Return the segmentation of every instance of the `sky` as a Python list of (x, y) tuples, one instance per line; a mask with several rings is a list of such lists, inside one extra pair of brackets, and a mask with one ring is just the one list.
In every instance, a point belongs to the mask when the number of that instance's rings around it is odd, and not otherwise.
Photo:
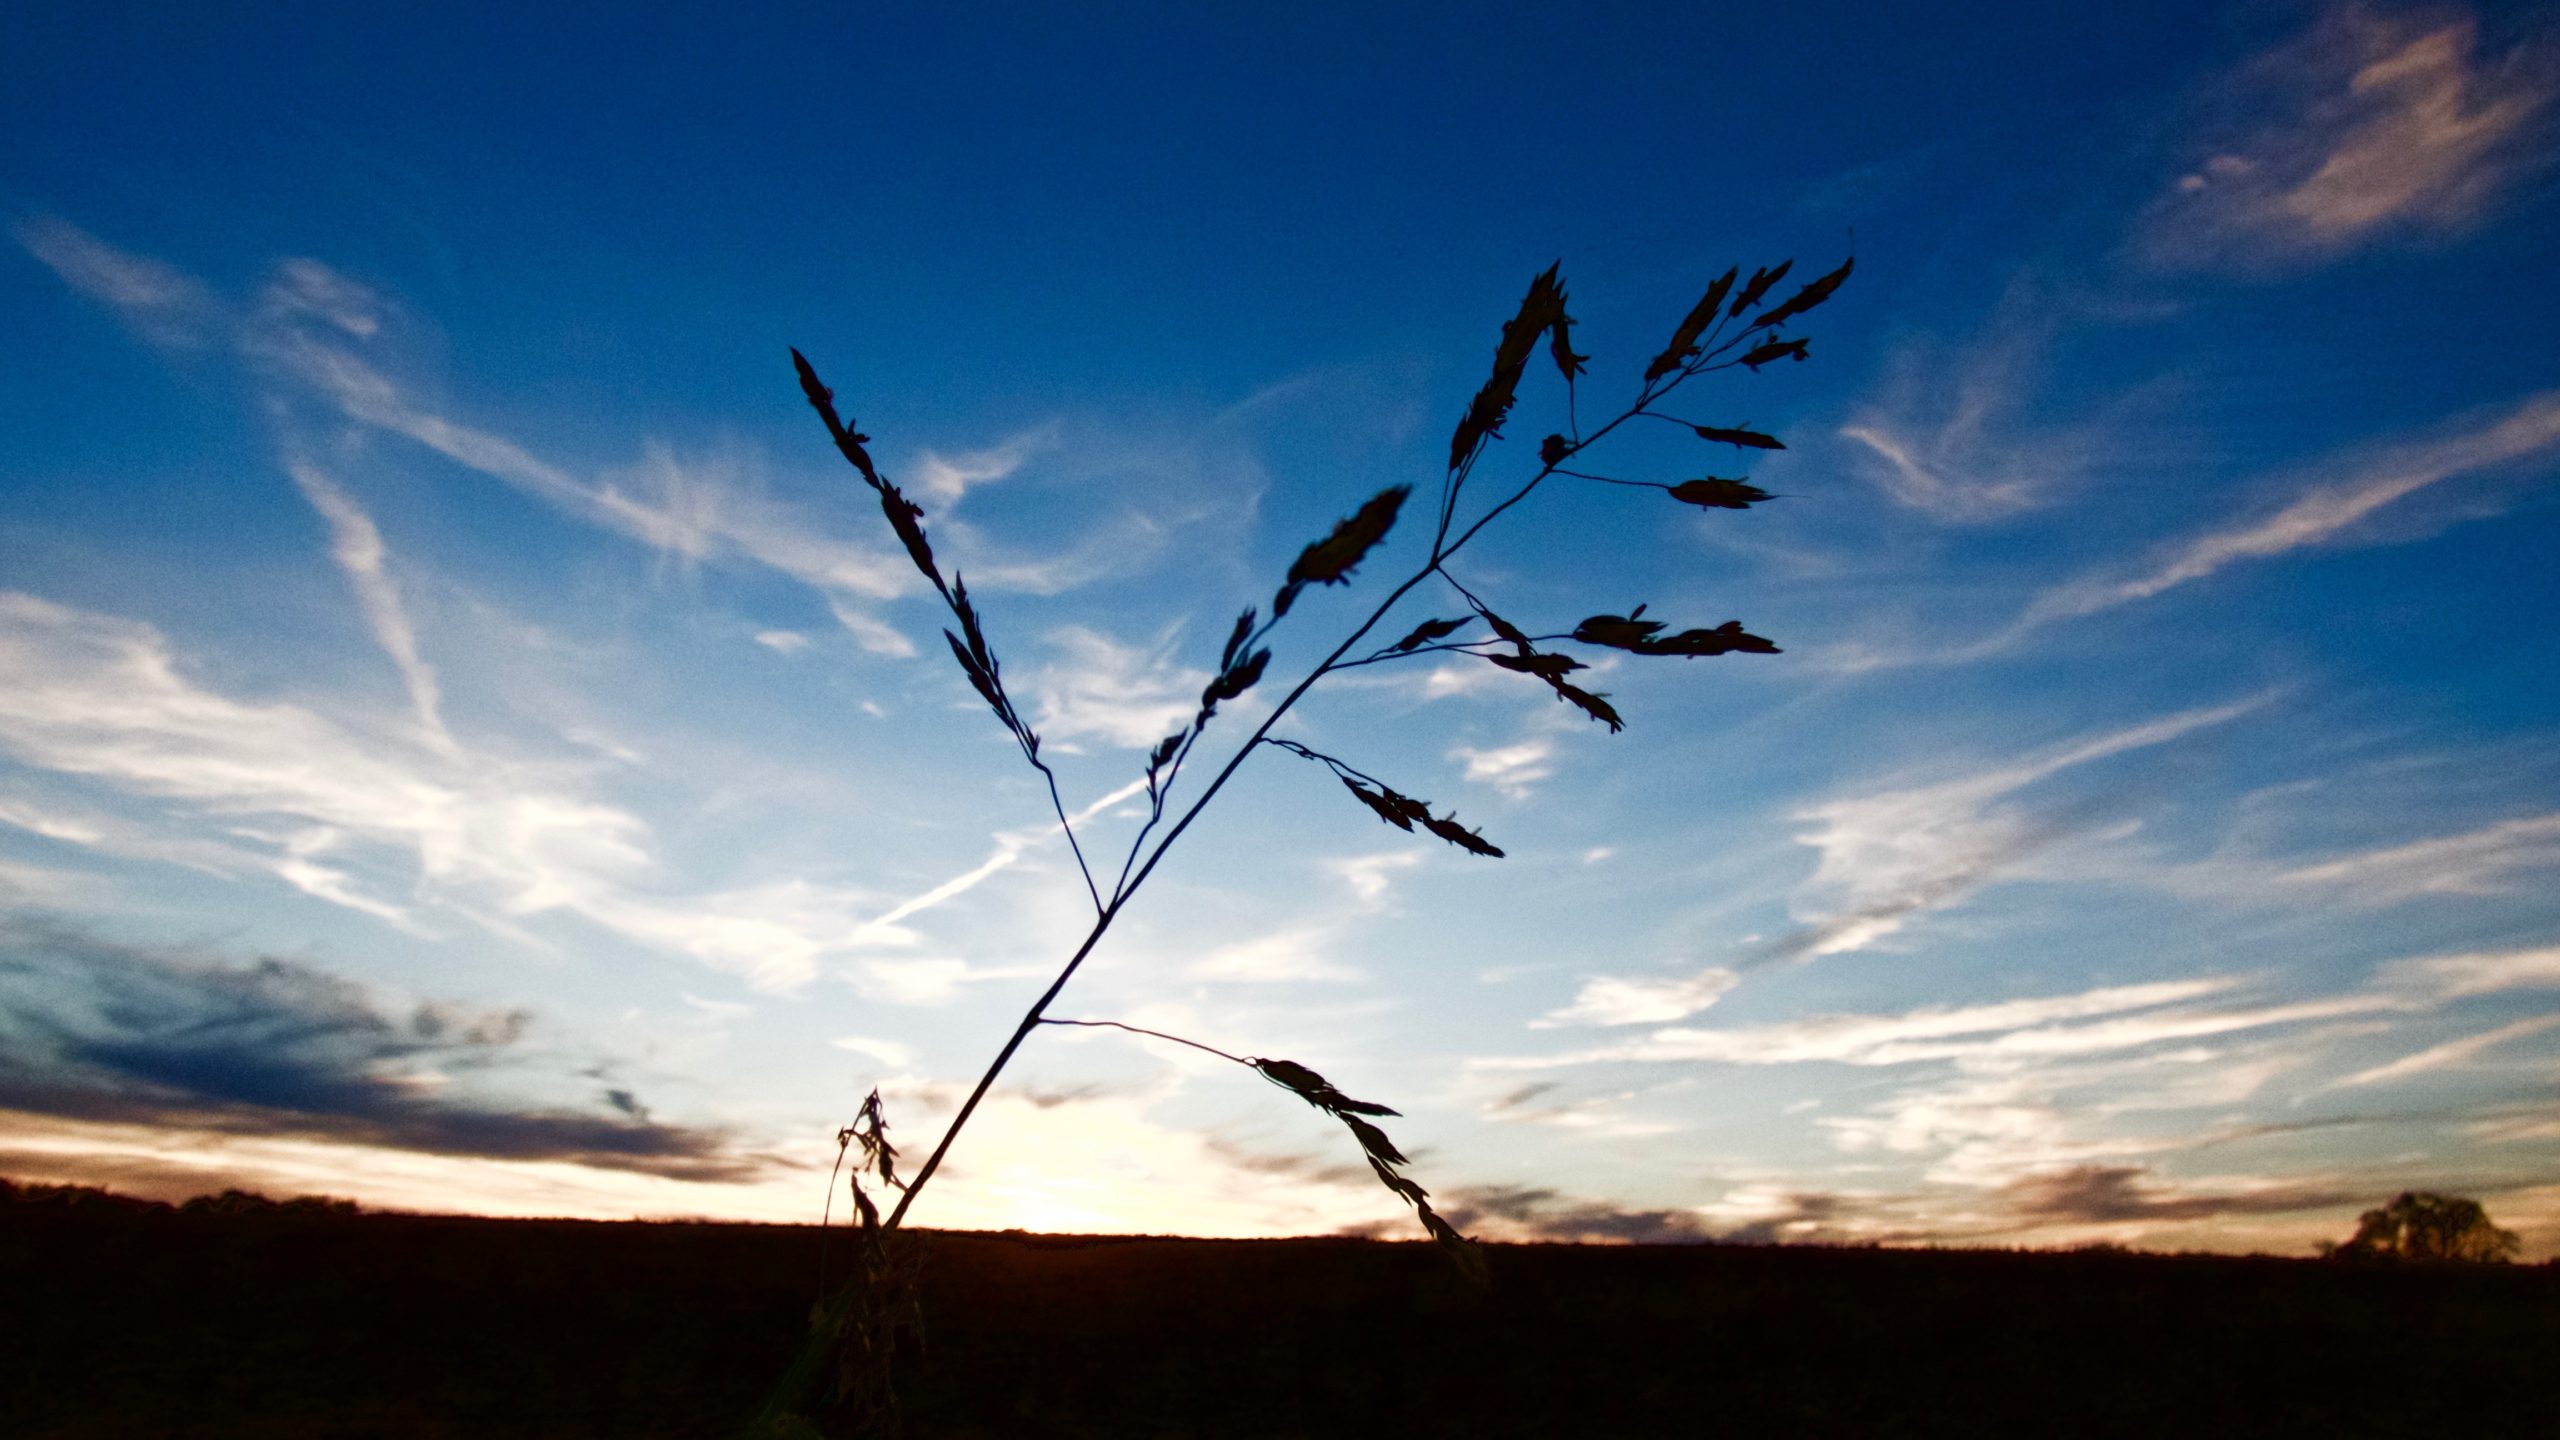
[[(884, 7), (140, 6), (14, 3), (0, 70), (0, 1174), (173, 1197), (231, 1186), (475, 1214), (817, 1220), (840, 1128), (874, 1087), (911, 1166), (1094, 918), (1045, 788), (934, 633), (950, 621), (797, 388), (788, 347), (804, 350), (960, 576), (1105, 892), (1147, 815), (1147, 752), (1194, 716), (1234, 619), (1370, 495), (1412, 485), (1403, 519), (1344, 585), (1312, 585), (1268, 636), (1268, 677), (1212, 719), (1173, 791), (1176, 814), (1261, 724), (1481, 830), (1498, 860), (1382, 824), (1319, 764), (1259, 746), (1165, 856), (1051, 1011), (1301, 1063), (1373, 1102), (1442, 1213), (1481, 1238), (2147, 1247), (2301, 1254), (2406, 1188), (2476, 1196), (2541, 1259), (2560, 1242), (2560, 287), (2547, 280), (2560, 205), (2560, 25), (2532, 5), (1698, 6)], [(1225, 1058), (1108, 1028), (1042, 1028), (1005, 1073), (913, 1214), (920, 1225), (1216, 1235), (1421, 1234), (1339, 1125)], [(1717, 275), (1794, 261), (1769, 304), (1855, 255), (1837, 295), (1782, 327), (1807, 358), (1699, 375), (1568, 463), (1619, 480), (1745, 479), (1776, 497), (1737, 511), (1555, 475), (1445, 564), (1451, 578), (1537, 636), (1644, 605), (1674, 631), (1738, 620), (1782, 653), (1660, 657), (1554, 641), (1626, 721), (1614, 734), (1531, 677), (1446, 649), (1331, 673), (1273, 722), (1274, 706), (1427, 557), (1451, 440), (1533, 275), (1558, 263), (1586, 372), (1567, 390), (1542, 348), (1457, 501), (1461, 528), (1538, 474), (1540, 436), (1601, 431)], [(1435, 576), (1390, 610), (1361, 653), (1468, 604)], [(1707, 442), (1692, 425), (1765, 431), (1783, 450)]]

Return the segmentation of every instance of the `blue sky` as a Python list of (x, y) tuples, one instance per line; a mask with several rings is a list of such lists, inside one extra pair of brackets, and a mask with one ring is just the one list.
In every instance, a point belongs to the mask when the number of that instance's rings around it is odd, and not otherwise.
[[(1332, 674), (1275, 728), (1483, 828), (1500, 861), (1381, 826), (1318, 766), (1262, 749), (1172, 852), (1056, 1009), (1302, 1062), (1405, 1113), (1392, 1129), (1447, 1212), (1481, 1235), (2303, 1248), (2405, 1187), (2476, 1194), (2540, 1256), (2560, 1249), (2560, 695), (2549, 615), (2560, 601), (2560, 293), (2548, 271), (2560, 35), (2530, 7), (1804, 8), (1294, 8), (1259, 20), (1165, 6), (949, 19), (772, 6), (747, 19), (562, 7), (150, 8), (23, 6), (0, 71), (0, 909), (0, 1173), (174, 1195), (231, 1184), (490, 1213), (813, 1218), (835, 1131), (873, 1085), (918, 1153), (1092, 916), (1039, 784), (942, 650), (943, 613), (797, 391), (785, 347), (807, 351), (970, 588), (1088, 847), (1117, 857), (1136, 830), (1146, 749), (1193, 712), (1233, 617), (1366, 496), (1408, 482), (1418, 498), (1351, 587), (1313, 589), (1272, 637), (1271, 677), (1207, 730), (1213, 761), (1424, 556), (1450, 437), (1530, 276), (1562, 262), (1587, 425), (1616, 412), (1710, 279), (1794, 257), (1782, 294), (1855, 252), (1850, 282), (1799, 323), (1811, 360), (1698, 377), (1666, 409), (1785, 438), (1753, 453), (1638, 420), (1574, 460), (1619, 478), (1742, 476), (1782, 497), (1738, 512), (1552, 479), (1449, 569), (1536, 634), (1643, 604), (1678, 628), (1738, 618), (1785, 653), (1661, 659), (1568, 645), (1628, 723), (1613, 736), (1529, 678), (1450, 652)], [(1249, 1235), (1414, 1229), (1335, 1125), (1224, 1061), (1119, 1033), (1038, 1033), (916, 1212), (922, 1223)], [(1566, 407), (1542, 351), (1478, 488), (1526, 480)], [(1387, 619), (1388, 636), (1464, 605), (1434, 580)]]

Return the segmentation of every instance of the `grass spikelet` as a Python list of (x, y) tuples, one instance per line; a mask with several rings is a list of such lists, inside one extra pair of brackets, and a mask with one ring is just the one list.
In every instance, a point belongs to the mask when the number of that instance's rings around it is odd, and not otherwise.
[(1644, 373), (1644, 380), (1649, 384), (1677, 371), (1700, 353), (1700, 341), (1708, 326), (1718, 318), (1721, 306), (1739, 274), (1737, 267), (1729, 270), (1713, 283), (1676, 329), (1668, 346), (1653, 360)]
[(1746, 509), (1754, 504), (1773, 498), (1770, 493), (1742, 479), (1710, 477), (1681, 482), (1666, 489), (1675, 500), (1704, 508)]
[(1256, 1058), (1246, 1062), (1270, 1080), (1343, 1123), (1361, 1147), (1363, 1155), (1384, 1186), (1414, 1207), (1427, 1232), (1453, 1257), (1468, 1278), (1481, 1286), (1490, 1279), (1479, 1248), (1440, 1217), (1428, 1202), (1428, 1191), (1400, 1171), (1411, 1162), (1379, 1127), (1364, 1117), (1397, 1115), (1387, 1107), (1350, 1099), (1312, 1069), (1287, 1060)]
[(1773, 269), (1755, 269), (1754, 274), (1735, 301), (1730, 314), (1737, 317), (1759, 304), (1773, 286), (1791, 270), (1792, 259), (1781, 263)]
[[(1809, 283), (1782, 304), (1756, 317), (1751, 328), (1773, 328), (1825, 302), (1849, 276), (1854, 266), (1854, 257), (1850, 257), (1837, 269)], [(1796, 358), (1804, 358), (1800, 352)]]
[(1471, 402), (1453, 435), (1448, 469), (1460, 470), (1487, 438), (1496, 437), (1516, 400), (1518, 386), (1539, 337), (1560, 321), (1565, 321), (1563, 292), (1559, 280), (1560, 262), (1534, 278), (1515, 318), (1504, 323), (1490, 377)]
[(1746, 428), (1697, 425), (1692, 427), (1701, 439), (1746, 448), (1769, 450), (1784, 450), (1786, 446), (1773, 436)]
[(1286, 615), (1299, 591), (1311, 583), (1331, 585), (1347, 583), (1351, 571), (1390, 531), (1411, 487), (1399, 484), (1374, 496), (1323, 538), (1307, 546), (1290, 568), (1272, 606), (1275, 619)]

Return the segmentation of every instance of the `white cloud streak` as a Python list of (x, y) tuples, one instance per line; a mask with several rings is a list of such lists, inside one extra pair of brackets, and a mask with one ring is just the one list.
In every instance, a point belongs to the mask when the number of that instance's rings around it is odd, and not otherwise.
[(346, 576), (374, 638), (402, 675), (421, 727), (432, 744), (449, 753), (457, 748), (441, 714), (441, 694), (437, 675), (420, 654), (416, 633), (400, 594), (386, 570), (388, 550), (372, 518), (341, 486), (314, 466), (294, 459), (286, 467), (295, 485), (326, 522), (331, 532), (333, 558)]
[(1530, 1022), (1530, 1028), (1539, 1029), (1581, 1025), (1610, 1026), (1666, 1023), (1684, 1019), (1712, 1006), (1741, 982), (1740, 974), (1728, 968), (1712, 967), (1686, 978), (1599, 976), (1583, 983), (1572, 1004)]
[(1068, 742), (1089, 738), (1122, 748), (1146, 751), (1191, 720), (1210, 675), (1172, 662), (1170, 635), (1151, 647), (1130, 646), (1088, 628), (1069, 626), (1052, 631), (1047, 638), (1057, 656), (1031, 675), (1030, 689), (1037, 707), (1035, 727), (1045, 738)]
[(904, 557), (830, 536), (810, 517), (784, 509), (741, 487), (734, 467), (681, 462), (664, 445), (647, 445), (640, 463), (617, 480), (583, 481), (510, 441), (417, 407), (392, 380), (336, 345), (297, 332), (268, 341), (267, 353), (334, 403), (347, 419), (413, 440), (470, 470), (506, 483), (574, 516), (681, 559), (698, 561), (731, 554), (760, 564), (833, 596), (878, 600), (909, 593), (922, 583)]
[(1392, 851), (1326, 861), (1324, 867), (1341, 878), (1352, 892), (1356, 902), (1366, 908), (1377, 908), (1386, 904), (1392, 885), (1393, 874), (1422, 864), (1422, 856), (1412, 851)]
[[(891, 943), (903, 942), (907, 935), (899, 927), (907, 918), (957, 897), (1014, 864), (1033, 847), (1057, 840), (1060, 832), (1051, 825), (1037, 825), (997, 832), (987, 858), (977, 866), (900, 903), (862, 925), (862, 933)], [(1081, 824), (1145, 790), (1144, 778), (1127, 783), (1069, 815), (1071, 824)]]
[(1464, 745), (1451, 748), (1449, 758), (1462, 762), (1466, 781), (1491, 785), (1510, 799), (1525, 798), (1537, 784), (1551, 777), (1555, 743), (1547, 739), (1532, 739), (1511, 745), (1482, 749)]
[(829, 1041), (834, 1047), (869, 1057), (895, 1070), (906, 1070), (914, 1064), (915, 1056), (912, 1047), (899, 1042), (862, 1036), (846, 1036)]
[(2169, 264), (2261, 267), (2332, 257), (2387, 235), (2455, 232), (2480, 218), (2518, 179), (2545, 160), (2536, 144), (2542, 115), (2560, 89), (2546, 50), (2521, 49), (2493, 61), (2476, 57), (2476, 25), (2468, 18), (2422, 28), (2354, 6), (2336, 8), (2306, 36), (2254, 61), (2223, 91), (2255, 104), (2249, 135), (2181, 176), (2149, 216), (2147, 240), (2153, 259)]
[(2495, 823), (2477, 830), (2358, 853), (2280, 872), (2274, 880), (2289, 885), (2337, 887), (2361, 903), (2388, 904), (2425, 895), (2490, 895), (2512, 892), (2524, 874), (2560, 869), (2560, 812)]
[(957, 503), (972, 488), (1006, 479), (1018, 471), (1033, 454), (1057, 441), (1055, 427), (1045, 427), (1015, 436), (987, 449), (948, 456), (929, 450), (923, 453), (917, 464), (915, 488), (921, 497), (945, 506)]
[(1238, 983), (1267, 984), (1357, 981), (1361, 974), (1329, 958), (1326, 952), (1337, 932), (1334, 926), (1302, 926), (1220, 946), (1186, 968), (1186, 974), (1199, 979)]
[(1486, 1068), (1541, 1069), (1614, 1061), (1659, 1062), (1710, 1061), (1758, 1066), (1819, 1061), (1859, 1065), (1889, 1065), (1983, 1053), (2121, 1048), (2277, 1019), (2243, 1021), (2250, 1012), (2163, 1012), (2129, 1026), (2053, 1028), (2060, 1022), (2152, 1010), (2226, 991), (2237, 983), (2224, 976), (2097, 989), (2076, 995), (2042, 997), (1962, 1007), (1927, 1007), (1897, 1015), (1835, 1015), (1725, 1030), (1670, 1028), (1637, 1040), (1558, 1056), (1477, 1061)]
[(2489, 1050), (2507, 1042), (2560, 1026), (2560, 1016), (2547, 1016), (2530, 1019), (2438, 1045), (2391, 1062), (2344, 1077), (2335, 1083), (2335, 1088), (2359, 1087), (2399, 1080), (2411, 1076), (2463, 1065)]
[(1893, 357), (1884, 386), (1838, 433), (1864, 449), (1867, 472), (1891, 500), (1946, 524), (1978, 524), (1998, 521), (2050, 503), (2061, 490), (2104, 455), (2103, 422), (2056, 429), (2032, 426), (2022, 419), (2053, 341), (2056, 297), (2023, 283), (2012, 288), (1989, 327), (1959, 355), (1949, 356), (1932, 344), (1912, 344)]
[(2522, 989), (2560, 989), (2560, 946), (2497, 951), (2470, 952), (2394, 962), (2383, 974), (2387, 983), (2415, 988), (2451, 999)]
[(2560, 391), (2545, 391), (2532, 396), (2493, 421), (2434, 442), (2399, 447), (2359, 467), (2343, 482), (2308, 487), (2275, 514), (2195, 536), (2147, 571), (2125, 579), (2077, 581), (2039, 595), (2026, 609), (2004, 641), (2054, 621), (2091, 615), (2153, 597), (2245, 561), (2266, 559), (2328, 541), (2390, 503), (2446, 480), (2550, 452), (2560, 441)]
[(2122, 754), (2162, 744), (2245, 715), (2266, 703), (2262, 698), (2183, 712), (2138, 725), (2075, 740), (2022, 762), (1945, 782), (1842, 798), (1799, 812), (1815, 827), (1798, 838), (1821, 852), (1820, 862), (1795, 904), (1808, 927), (1780, 947), (1788, 957), (1810, 958), (1867, 948), (1901, 931), (1916, 915), (1957, 904), (2053, 837), (2053, 827), (1998, 803), (2056, 774)]
[[(766, 988), (786, 989), (810, 979), (822, 958), (868, 943), (857, 894), (792, 880), (691, 897), (652, 893), (648, 827), (626, 810), (576, 793), (545, 769), (430, 748), (413, 750), (293, 704), (239, 702), (187, 679), (164, 636), (144, 623), (74, 609), (22, 594), (0, 593), (0, 748), (25, 764), (163, 802), (174, 827), (196, 824), (220, 838), (129, 848), (99, 829), (96, 847), (230, 870), (252, 863), (315, 897), (404, 924), (413, 917), (381, 891), (406, 868), (422, 900), (445, 903), (478, 920), (472, 897), (490, 897), (507, 917), (566, 911), (638, 942), (684, 954)], [(368, 886), (348, 867), (393, 857), (407, 862)], [(79, 838), (55, 823), (56, 838)]]
[(59, 217), (40, 215), (23, 218), (11, 226), (13, 236), (26, 251), (79, 293), (113, 308), (146, 339), (169, 347), (190, 348), (206, 344), (220, 316), (220, 306), (210, 290), (174, 266), (118, 249)]

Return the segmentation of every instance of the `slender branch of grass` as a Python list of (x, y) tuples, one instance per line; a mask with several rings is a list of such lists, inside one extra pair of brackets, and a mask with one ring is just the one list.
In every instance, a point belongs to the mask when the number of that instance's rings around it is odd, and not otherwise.
[(1631, 487), (1652, 488), (1669, 491), (1675, 488), (1671, 483), (1654, 481), (1634, 480), (1605, 476), (1559, 467), (1554, 473), (1565, 477), (1589, 480), (1601, 483)]
[(1091, 870), (1087, 863), (1062, 803), (1055, 776), (1050, 767), (1025, 747), (1026, 757), (1045, 779), (1055, 814), (1068, 843), (1098, 916), (1103, 912), (1105, 907)]
[(839, 1149), (827, 1183), (825, 1199), (822, 1204), (821, 1235), (818, 1271), (818, 1298), (822, 1303), (826, 1295), (826, 1280), (830, 1246), (833, 1236), (831, 1227), (832, 1201), (836, 1180), (841, 1172), (843, 1161), (852, 1141), (852, 1129), (848, 1127), (838, 1132)]
[[(1492, 645), (1504, 645), (1510, 642), (1491, 639), (1481, 639), (1472, 641), (1427, 644), (1400, 651), (1383, 651), (1360, 659), (1345, 661), (1333, 667), (1336, 672), (1364, 666), (1433, 653), (1459, 653), (1483, 657), (1489, 652), (1474, 647)], [(1574, 638), (1570, 633), (1530, 636), (1532, 643), (1548, 643), (1569, 641)]]
[(1384, 787), (1384, 782), (1332, 756), (1314, 750), (1296, 741), (1274, 738), (1263, 742), (1305, 759), (1323, 764), (1340, 777), (1360, 780), (1374, 787)]
[(1043, 1025), (1113, 1028), (1186, 1046), (1249, 1068), (1253, 1065), (1250, 1060), (1184, 1037), (1115, 1021), (1106, 1021), (1045, 1018), (1038, 1022)]
[[(1530, 661), (1532, 640), (1495, 614), (1446, 568), (1489, 524), (1529, 498), (1552, 474), (1679, 492), (1669, 485), (1621, 480), (1560, 467), (1635, 418), (1648, 415), (1693, 429), (1707, 440), (1778, 449), (1776, 440), (1744, 429), (1694, 425), (1650, 408), (1697, 375), (1803, 352), (1802, 342), (1776, 342), (1774, 324), (1821, 302), (1850, 270), (1848, 264), (1728, 335), (1727, 329), (1788, 267), (1756, 275), (1731, 308), (1702, 326), (1734, 278), (1719, 279), (1647, 373), (1631, 405), (1587, 434), (1581, 428), (1575, 375), (1584, 357), (1572, 355), (1555, 268), (1538, 278), (1498, 350), (1494, 374), (1456, 430), (1427, 556), (1272, 706), (1159, 836), (1175, 785), (1221, 700), (1237, 700), (1261, 678), (1270, 653), (1256, 648), (1308, 583), (1339, 583), (1388, 529), (1409, 487), (1392, 487), (1303, 554), (1263, 622), (1246, 610), (1195, 721), (1151, 751), (1148, 762), (1149, 808), (1106, 899), (1074, 832), (1053, 772), (1038, 756), (1038, 738), (1015, 712), (961, 582), (945, 584), (922, 529), (923, 512), (880, 477), (863, 446), (866, 438), (838, 418), (830, 394), (795, 350), (803, 388), (841, 450), (879, 494), (891, 524), (959, 622), (963, 636), (946, 633), (963, 668), (1042, 777), (1096, 912), (1088, 932), (1007, 1037), (875, 1234), (895, 1232), (993, 1086), (1032, 1032), (1044, 1024), (1110, 1028), (1178, 1043), (1256, 1070), (1348, 1124), (1385, 1184), (1413, 1203), (1427, 1227), (1481, 1273), (1481, 1261), (1464, 1237), (1431, 1209), (1421, 1188), (1395, 1170), (1406, 1160), (1363, 1116), (1393, 1115), (1386, 1107), (1348, 1099), (1312, 1072), (1286, 1061), (1246, 1059), (1179, 1036), (1114, 1021), (1051, 1019), (1046, 1014), (1129, 902), (1248, 759), (1267, 743), (1328, 766), (1393, 824), (1413, 819), (1474, 853), (1500, 856), (1501, 850), (1343, 762), (1270, 733), (1326, 675), (1407, 653), (1467, 653), (1512, 664), (1478, 640), (1393, 647), (1354, 661), (1345, 659), (1414, 589), (1438, 575)], [(1542, 331), (1548, 335), (1567, 390), (1567, 435), (1550, 435), (1538, 450), (1540, 465), (1520, 486), (1458, 530), (1465, 489), (1512, 406), (1526, 355)], [(830, 1342), (824, 1316), (765, 1411), (780, 1416), (816, 1377)], [(1555, 690), (1616, 730), (1621, 720), (1600, 698), (1561, 682), (1552, 670), (1540, 673)], [(1408, 639), (1451, 634), (1456, 626), (1434, 621)], [(1733, 357), (1757, 333), (1761, 349)], [(858, 1190), (866, 1226), (875, 1210)], [(841, 1297), (822, 1300), (821, 1312), (848, 1303)], [(1662, 653), (1724, 653), (1694, 646)]]
[(1105, 907), (1083, 941), (1040, 997), (1035, 1001), (972, 1090), (944, 1134), (911, 1181), (884, 1224), (884, 1229), (894, 1231), (937, 1169), (956, 1138), (1021, 1044), (1041, 1022), (1043, 1014), (1103, 937), (1119, 910), (1119, 900)]
[[(1129, 873), (1143, 849), (1147, 836), (1161, 820), (1174, 783), (1205, 728), (1205, 723), (1195, 721), (1151, 797), (1150, 815), (1133, 838), (1114, 886), (1113, 905), (1125, 899), (1130, 890)], [(1267, 624), (1245, 642), (1247, 647), (1270, 628)]]

